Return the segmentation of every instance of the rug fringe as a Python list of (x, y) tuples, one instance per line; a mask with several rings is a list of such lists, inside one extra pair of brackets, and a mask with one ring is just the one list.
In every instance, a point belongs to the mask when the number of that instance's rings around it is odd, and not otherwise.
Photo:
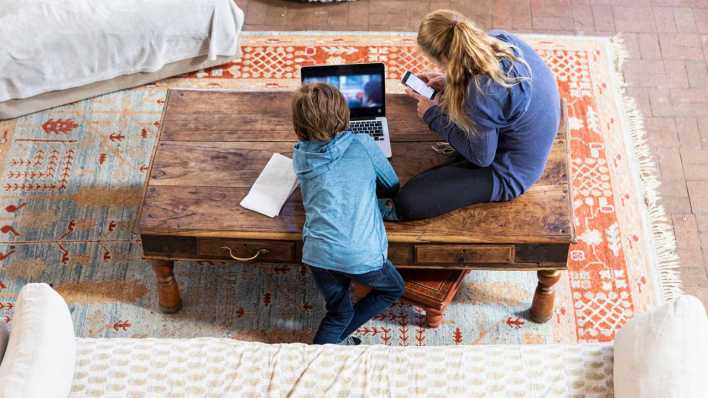
[(653, 240), (653, 246), (659, 285), (664, 301), (669, 303), (679, 297), (682, 293), (680, 273), (680, 263), (676, 248), (676, 241), (672, 225), (661, 202), (661, 197), (659, 190), (661, 184), (656, 163), (653, 157), (652, 151), (648, 143), (642, 115), (634, 99), (626, 94), (626, 86), (622, 74), (622, 64), (628, 56), (621, 34), (610, 39), (614, 57), (614, 67), (615, 81), (619, 83), (624, 107), (622, 114), (625, 124), (628, 128), (635, 156), (638, 162), (640, 189), (643, 195)]

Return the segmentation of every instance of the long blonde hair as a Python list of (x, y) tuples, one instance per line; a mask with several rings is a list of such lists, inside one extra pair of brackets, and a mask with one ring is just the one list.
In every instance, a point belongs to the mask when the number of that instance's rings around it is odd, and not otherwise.
[(525, 78), (509, 77), (499, 62), (505, 58), (512, 62), (520, 62), (530, 71), (527, 62), (514, 54), (514, 46), (489, 35), (460, 13), (450, 10), (437, 10), (426, 15), (420, 24), (417, 41), (421, 49), (440, 64), (447, 60), (445, 89), (439, 102), (450, 120), (469, 134), (475, 131), (474, 123), (464, 111), (464, 101), (470, 80), (474, 83), (478, 91), (482, 92), (481, 81), (485, 76), (504, 87), (510, 87)]

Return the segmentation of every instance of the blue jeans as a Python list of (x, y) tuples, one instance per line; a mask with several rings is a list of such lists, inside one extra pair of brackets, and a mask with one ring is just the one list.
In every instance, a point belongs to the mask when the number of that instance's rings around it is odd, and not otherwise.
[[(327, 314), (321, 323), (314, 339), (314, 344), (339, 343), (374, 316), (382, 312), (400, 298), (404, 292), (404, 280), (391, 262), (387, 260), (381, 269), (362, 274), (350, 274), (309, 266), (317, 286), (326, 301)], [(372, 289), (368, 295), (353, 305), (351, 299), (350, 284), (353, 280)]]

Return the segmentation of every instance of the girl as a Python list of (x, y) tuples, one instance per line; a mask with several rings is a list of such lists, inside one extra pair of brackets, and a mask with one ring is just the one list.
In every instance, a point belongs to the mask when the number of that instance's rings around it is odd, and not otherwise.
[(388, 218), (408, 220), (432, 217), (476, 203), (512, 200), (519, 196), (540, 178), (560, 121), (560, 98), (553, 73), (535, 51), (518, 37), (503, 31), (484, 32), (461, 14), (448, 10), (438, 10), (427, 15), (420, 24), (417, 41), (424, 54), (445, 73), (425, 73), (419, 76), (440, 93), (433, 102), (409, 90), (407, 94), (418, 100), (417, 112), (430, 128), (456, 151), (456, 156), (451, 162), (422, 173), (409, 181), (394, 199), (395, 207)]

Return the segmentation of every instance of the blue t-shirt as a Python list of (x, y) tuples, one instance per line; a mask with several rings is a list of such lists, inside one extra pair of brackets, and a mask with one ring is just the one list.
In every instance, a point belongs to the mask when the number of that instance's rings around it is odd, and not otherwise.
[(365, 134), (354, 135), (349, 130), (339, 134), (329, 142), (313, 141), (298, 141), (293, 150), (294, 171), (299, 179), (305, 213), (305, 223), (303, 227), (303, 237), (302, 262), (308, 265), (350, 274), (361, 274), (381, 269), (387, 258), (388, 242), (382, 216), (378, 206), (377, 189), (391, 196), (398, 190), (399, 180), (393, 168), (372, 138)]
[(490, 201), (507, 201), (519, 196), (541, 177), (560, 122), (560, 98), (555, 77), (547, 65), (531, 47), (514, 35), (501, 31), (490, 31), (491, 36), (515, 46), (515, 53), (528, 63), (530, 70), (524, 64), (503, 59), (500, 63), (508, 76), (526, 78), (508, 89), (486, 77), (481, 80), (480, 89), (471, 81), (469, 85), (464, 103), (466, 114), (474, 123), (475, 131), (469, 134), (450, 121), (447, 116), (439, 106), (433, 106), (425, 114), (423, 118), (433, 131), (446, 141), (467, 160), (481, 167), (490, 167), (493, 171), (493, 187)]

